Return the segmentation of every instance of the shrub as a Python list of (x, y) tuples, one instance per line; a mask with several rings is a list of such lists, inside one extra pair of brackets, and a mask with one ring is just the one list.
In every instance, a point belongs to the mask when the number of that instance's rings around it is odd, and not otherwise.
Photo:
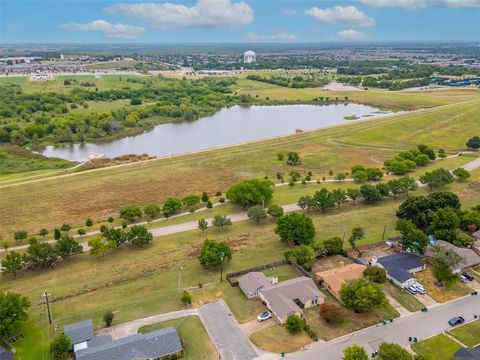
[(385, 283), (387, 279), (385, 269), (382, 268), (378, 266), (368, 266), (364, 271), (363, 273), (364, 277), (373, 282), (378, 283)]
[(293, 314), (288, 316), (286, 323), (286, 327), (288, 331), (292, 334), (297, 334), (301, 332), (305, 324), (305, 321), (301, 318), (298, 316)]
[(110, 310), (108, 311), (106, 311), (103, 316), (103, 320), (107, 327), (110, 327), (113, 321), (114, 317), (114, 313)]
[(69, 354), (71, 343), (69, 338), (63, 334), (62, 334), (58, 336), (50, 343), (50, 352), (54, 360), (62, 360), (67, 358)]

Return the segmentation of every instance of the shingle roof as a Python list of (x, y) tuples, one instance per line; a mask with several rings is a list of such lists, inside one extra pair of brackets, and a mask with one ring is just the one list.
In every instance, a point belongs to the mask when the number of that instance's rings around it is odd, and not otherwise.
[(411, 270), (422, 267), (423, 263), (419, 257), (413, 254), (407, 253), (396, 253), (391, 255), (379, 258), (377, 261), (384, 267), (388, 274), (390, 276), (398, 281), (402, 283), (410, 279), (415, 278), (415, 276), (410, 273)]
[(252, 293), (261, 288), (271, 285), (271, 283), (267, 277), (261, 272), (250, 272), (238, 278), (239, 287), (242, 289), (245, 294)]
[(366, 268), (366, 265), (356, 264), (355, 263), (337, 267), (321, 272), (316, 273), (317, 278), (322, 279), (325, 284), (329, 286), (330, 290), (334, 292), (336, 295), (339, 293), (342, 286), (346, 281), (358, 279), (363, 277), (363, 272)]
[(6, 350), (1, 346), (0, 347), (0, 360), (14, 360), (14, 358), (13, 354), (12, 354)]
[(72, 324), (66, 325), (64, 328), (64, 334), (70, 338), (72, 345), (84, 342), (89, 340), (94, 337), (92, 320), (87, 320), (79, 322)]
[(300, 277), (288, 280), (260, 289), (261, 292), (268, 302), (271, 308), (279, 318), (283, 318), (292, 312), (302, 311), (292, 300), (297, 299), (304, 303), (316, 296), (319, 298), (324, 298), (325, 296), (317, 287), (311, 278), (305, 277)]
[(468, 348), (463, 348), (457, 351), (454, 356), (455, 356), (454, 360), (471, 360), (480, 359), (480, 347), (470, 349)]
[(472, 234), (473, 237), (477, 239), (480, 239), (480, 230), (478, 230)]
[(75, 354), (77, 360), (124, 360), (147, 359), (154, 359), (179, 352), (183, 349), (177, 331), (172, 327), (168, 327), (163, 329), (144, 334), (137, 334), (113, 341), (109, 341), (94, 347), (90, 347), (79, 351)]
[[(437, 246), (455, 251), (458, 254), (463, 258), (458, 265), (462, 268), (471, 267), (480, 264), (480, 256), (478, 255), (471, 249), (458, 247), (446, 241), (439, 240), (434, 244)], [(432, 257), (434, 247), (429, 245), (427, 248), (427, 255)]]

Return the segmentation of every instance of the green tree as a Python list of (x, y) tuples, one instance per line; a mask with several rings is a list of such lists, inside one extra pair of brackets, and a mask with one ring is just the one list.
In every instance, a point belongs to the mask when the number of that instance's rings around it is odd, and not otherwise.
[(400, 242), (404, 250), (409, 251), (423, 255), (428, 244), (428, 237), (420, 230), (409, 220), (399, 219), (396, 224), (396, 229), (400, 232), (402, 236)]
[(120, 209), (120, 210), (119, 214), (120, 218), (124, 219), (130, 222), (133, 222), (141, 218), (142, 214), (141, 208), (135, 205), (129, 205)]
[(427, 185), (430, 190), (439, 189), (444, 189), (446, 185), (451, 184), (454, 180), (453, 175), (447, 170), (443, 168), (439, 168), (426, 173), (419, 178), (420, 182)]
[(365, 232), (363, 228), (361, 227), (356, 227), (352, 229), (352, 232), (348, 240), (349, 243), (352, 248), (353, 249), (357, 250), (359, 253), (360, 255), (360, 252), (357, 246), (357, 242), (365, 237)]
[(309, 195), (305, 195), (307, 196), (301, 196), (298, 201), (297, 206), (298, 206), (303, 210), (307, 210), (309, 213), (312, 208), (315, 208), (316, 203), (314, 199)]
[(67, 233), (71, 230), (71, 226), (68, 224), (64, 223), (60, 228), (61, 231)]
[(30, 301), (27, 297), (15, 292), (5, 292), (0, 289), (0, 338), (7, 339), (13, 335), (18, 329), (19, 324), (24, 321), (28, 320), (28, 309), (31, 305)]
[(476, 150), (480, 149), (480, 137), (476, 136), (474, 136), (467, 141), (466, 145), (469, 149)]
[(438, 152), (438, 156), (440, 159), (444, 159), (448, 156), (447, 155), (444, 149), (442, 148), (440, 148)]
[(460, 219), (458, 213), (454, 209), (450, 208), (440, 208), (435, 212), (433, 216), (432, 221), (429, 227), (429, 232), (433, 234), (437, 239), (441, 239), (449, 242), (453, 242), (456, 237), (456, 230), (460, 225)]
[(335, 176), (335, 180), (341, 182), (345, 180), (346, 178), (346, 177), (345, 173), (339, 173)]
[(387, 343), (383, 342), (385, 343), (380, 344), (378, 352), (378, 360), (413, 360), (413, 356), (405, 349), (400, 346), (400, 345), (392, 343)]
[(421, 144), (417, 146), (418, 151), (422, 154), (424, 154), (428, 156), (430, 160), (435, 160), (436, 158), (435, 152), (430, 148), (427, 146), (423, 144)]
[(286, 326), (287, 330), (292, 334), (297, 334), (301, 332), (305, 324), (305, 321), (297, 315), (292, 314), (287, 317)]
[(116, 247), (115, 243), (113, 241), (109, 241), (101, 237), (97, 237), (88, 241), (88, 243), (90, 250), (90, 255), (101, 255), (102, 257), (103, 258), (107, 251)]
[(77, 230), (77, 234), (82, 237), (85, 235), (86, 235), (86, 230), (82, 228), (80, 228)]
[(430, 163), (430, 159), (428, 155), (424, 154), (419, 154), (421, 155), (416, 156), (414, 162), (415, 160), (416, 165), (422, 167), (427, 165)]
[(63, 334), (59, 334), (50, 344), (50, 348), (49, 346), (50, 353), (52, 356), (54, 360), (63, 360), (68, 358), (69, 353), (71, 345), (70, 339), (65, 335)]
[(26, 251), (23, 255), (23, 261), (25, 265), (28, 269), (45, 268), (53, 267), (57, 260), (58, 255), (54, 247), (49, 243), (45, 242), (41, 243), (36, 240), (32, 240), (30, 244)]
[[(201, 199), (200, 196), (192, 194), (193, 195), (188, 195), (183, 198), (182, 201), (184, 206), (195, 206), (199, 204)], [(208, 194), (207, 196), (207, 202), (208, 200)], [(219, 196), (222, 194), (220, 193), (221, 194), (217, 196)]]
[(468, 248), (472, 246), (475, 242), (473, 238), (469, 235), (462, 231), (458, 230), (456, 232), (456, 237), (453, 241), (453, 245), (460, 247)]
[(153, 203), (146, 205), (143, 210), (144, 213), (147, 219), (147, 222), (149, 222), (154, 219), (160, 216), (161, 212), (161, 208), (156, 204)]
[(326, 189), (327, 188), (323, 188), (321, 189), (315, 193), (313, 198), (315, 202), (315, 207), (322, 209), (323, 212), (327, 209), (334, 208), (335, 206), (335, 200), (331, 192)]
[(370, 181), (380, 181), (384, 174), (382, 170), (378, 168), (367, 168), (366, 171), (367, 179)]
[(353, 172), (352, 173), (352, 178), (353, 178), (355, 182), (360, 183), (367, 181), (368, 177), (366, 170), (363, 170), (359, 169)]
[(216, 214), (218, 215), (215, 215), (212, 221), (212, 225), (223, 230), (227, 226), (231, 226), (232, 224), (232, 223), (231, 219), (226, 217), (226, 216), (220, 214)]
[(331, 196), (334, 202), (338, 207), (342, 204), (346, 202), (347, 202), (347, 198), (346, 193), (344, 190), (340, 189), (335, 189), (331, 192)]
[(350, 188), (346, 190), (346, 193), (347, 197), (351, 199), (354, 204), (356, 200), (361, 197), (361, 193), (359, 189), (354, 188)]
[(185, 308), (192, 303), (192, 298), (190, 293), (186, 290), (184, 290), (182, 295), (180, 299), (180, 301), (184, 304)]
[(28, 232), (25, 230), (20, 230), (15, 232), (13, 238), (17, 241), (22, 241), (26, 240), (28, 236)]
[(179, 210), (182, 208), (182, 204), (181, 200), (175, 197), (168, 197), (163, 205), (162, 210), (165, 217), (167, 218), (173, 215)]
[(270, 205), (269, 205), (267, 213), (276, 220), (284, 215), (284, 208), (276, 204), (272, 204)]
[(109, 327), (112, 325), (114, 317), (114, 315), (113, 311), (109, 310), (105, 312), (103, 316), (103, 320), (106, 326)]
[(302, 244), (311, 244), (315, 236), (315, 228), (312, 219), (304, 214), (300, 213), (293, 212), (286, 215), (282, 217), (277, 220), (277, 225), (275, 231), (280, 237), (283, 241), (289, 243), (293, 243), (297, 245)]
[(470, 176), (471, 176), (470, 172), (460, 167), (452, 171), (453, 174), (459, 182), (463, 182), (467, 181)]
[(201, 200), (205, 203), (209, 201), (209, 197), (207, 193), (206, 192), (202, 192)]
[(208, 200), (206, 203), (206, 208), (209, 209), (213, 208), (213, 202), (212, 204), (211, 200)]
[(202, 247), (199, 257), (199, 261), (202, 266), (206, 268), (211, 267), (217, 267), (221, 265), (226, 261), (227, 262), (231, 260), (232, 256), (231, 248), (229, 246), (225, 241), (219, 242), (212, 240), (206, 239)]
[(208, 221), (203, 218), (202, 218), (198, 220), (198, 229), (201, 230), (202, 234), (205, 232), (208, 227)]
[(89, 227), (93, 226), (93, 220), (91, 218), (87, 218), (85, 222), (85, 224), (88, 228)]
[(364, 277), (370, 281), (377, 283), (385, 283), (387, 279), (386, 274), (386, 272), (384, 268), (377, 266), (367, 266), (363, 273)]
[(42, 228), (39, 232), (39, 235), (43, 237), (45, 241), (45, 239), (47, 234), (48, 234), (48, 230), (46, 228)]
[(257, 223), (258, 224), (267, 218), (267, 213), (265, 209), (260, 205), (255, 205), (257, 206), (250, 207), (248, 210), (247, 214), (248, 218)]
[[(343, 350), (343, 356), (342, 360), (368, 360), (369, 358), (368, 354), (362, 346), (354, 344), (354, 345), (347, 347)], [(390, 359), (393, 360), (395, 359)]]
[(285, 249), (284, 254), (285, 258), (292, 264), (297, 264), (302, 266), (309, 271), (312, 267), (312, 266), (316, 259), (315, 252), (310, 246), (305, 245), (301, 245), (296, 247)]
[(59, 240), (61, 238), (62, 234), (60, 230), (61, 229), (55, 228), (54, 229), (54, 238), (55, 240)]
[(147, 244), (151, 242), (153, 240), (153, 236), (152, 234), (145, 226), (141, 225), (134, 225), (129, 228), (129, 229), (126, 236), (127, 236), (128, 241), (130, 241), (132, 245), (138, 247), (142, 247)]
[(434, 246), (433, 251), (433, 274), (436, 279), (444, 283), (449, 288), (455, 281), (457, 277), (452, 271), (452, 269), (456, 268), (462, 259), (462, 257), (456, 252), (450, 249), (446, 249), (439, 246)]
[(250, 179), (238, 183), (232, 186), (226, 193), (227, 198), (233, 203), (243, 206), (245, 208), (255, 205), (262, 205), (269, 202), (272, 198), (273, 194), (273, 183), (267, 179)]
[(369, 184), (365, 184), (360, 187), (360, 192), (362, 197), (366, 202), (370, 203), (374, 203), (379, 201), (382, 199), (382, 195), (380, 191), (374, 186)]
[(301, 159), (298, 153), (296, 152), (288, 152), (287, 155), (287, 165), (293, 166), (297, 166), (301, 164)]
[(327, 239), (322, 243), (324, 247), (326, 252), (326, 256), (341, 254), (344, 252), (343, 245), (343, 240), (339, 237), (332, 237)]
[(348, 308), (353, 310), (358, 313), (366, 313), (370, 312), (376, 308), (382, 307), (388, 303), (385, 295), (378, 284), (372, 283), (364, 279), (357, 279), (342, 285), (340, 292), (342, 303)]
[(72, 255), (80, 253), (83, 251), (83, 247), (71, 236), (65, 234), (55, 243), (55, 251), (62, 259), (69, 260)]
[(4, 275), (9, 274), (13, 274), (15, 277), (17, 272), (21, 270), (23, 266), (22, 255), (17, 252), (13, 251), (11, 252), (6, 254), (4, 258), (1, 260), (2, 274)]

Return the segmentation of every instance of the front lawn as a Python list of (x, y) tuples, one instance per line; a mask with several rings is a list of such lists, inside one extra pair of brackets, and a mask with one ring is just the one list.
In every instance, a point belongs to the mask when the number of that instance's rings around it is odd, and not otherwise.
[(184, 357), (181, 358), (185, 360), (194, 359), (206, 359), (206, 360), (218, 358), (218, 354), (209, 337), (199, 317), (197, 316), (189, 316), (187, 317), (158, 323), (141, 327), (138, 331), (140, 333), (145, 333), (171, 326), (177, 330), (184, 346)]
[(431, 297), (436, 301), (441, 303), (449, 301), (469, 294), (472, 290), (466, 285), (458, 280), (457, 280), (449, 287), (439, 287), (434, 284), (436, 280), (433, 275), (431, 268), (427, 266), (426, 270), (415, 274), (419, 283), (423, 285), (427, 291), (427, 294)]
[(310, 338), (303, 330), (300, 334), (291, 335), (283, 325), (276, 324), (275, 326), (264, 329), (254, 333), (250, 336), (250, 340), (258, 347), (265, 350), (276, 353), (287, 352), (285, 353), (298, 351), (305, 346), (312, 342)]
[(427, 360), (451, 360), (456, 352), (462, 347), (459, 344), (449, 338), (446, 335), (440, 334), (435, 336), (419, 342), (415, 343), (411, 346), (414, 351), (419, 355), (424, 357)]
[(385, 292), (391, 296), (410, 312), (414, 312), (418, 311), (424, 307), (422, 303), (409, 293), (405, 290), (404, 290), (393, 284), (387, 282), (384, 287)]
[(449, 331), (450, 335), (452, 336), (464, 344), (469, 347), (474, 347), (480, 343), (480, 320), (476, 320), (465, 325), (461, 326)]

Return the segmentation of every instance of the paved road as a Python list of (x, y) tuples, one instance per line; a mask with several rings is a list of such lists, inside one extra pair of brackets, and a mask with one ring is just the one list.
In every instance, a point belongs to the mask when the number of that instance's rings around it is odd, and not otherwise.
[(315, 344), (305, 351), (290, 354), (286, 355), (286, 359), (295, 360), (304, 360), (317, 359), (334, 360), (341, 359), (343, 355), (343, 349), (354, 344), (362, 345), (370, 353), (376, 350), (381, 342), (393, 342), (405, 347), (409, 344), (408, 339), (409, 336), (416, 337), (420, 340), (432, 336), (449, 329), (448, 320), (455, 316), (462, 316), (468, 321), (473, 320), (474, 314), (480, 314), (480, 296), (468, 296), (443, 304), (432, 307), (427, 313), (417, 312), (394, 321), (386, 325), (380, 325), (359, 331), (355, 333), (325, 343)]
[(464, 169), (468, 171), (472, 171), (480, 167), (480, 157), (464, 165), (463, 166)]
[(220, 302), (207, 304), (200, 308), (200, 313), (208, 333), (217, 347), (221, 360), (249, 360), (254, 359), (258, 356), (255, 351), (239, 327), (234, 317), (230, 313), (226, 305), (221, 300)]

